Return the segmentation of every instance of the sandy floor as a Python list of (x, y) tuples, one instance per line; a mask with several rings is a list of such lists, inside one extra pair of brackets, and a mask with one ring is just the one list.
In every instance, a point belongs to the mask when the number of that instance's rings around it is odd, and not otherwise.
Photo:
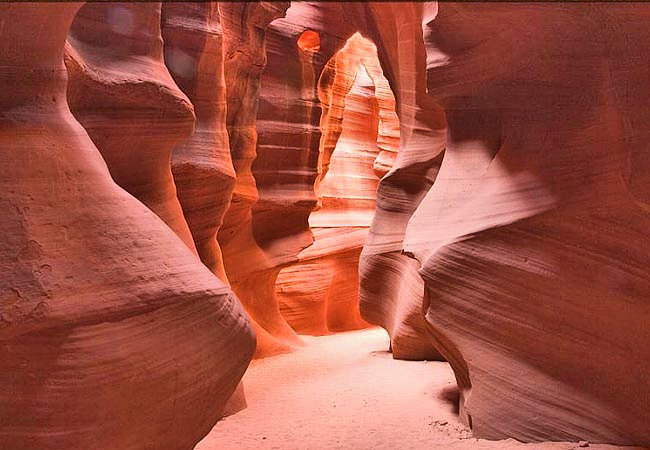
[[(287, 449), (400, 449), (573, 449), (580, 448), (577, 443), (521, 444), (515, 441), (484, 441), (471, 438), (470, 432), (459, 423), (454, 412), (455, 380), (448, 364), (439, 362), (410, 362), (393, 360), (388, 351), (388, 337), (381, 328), (321, 337), (303, 337), (309, 345), (293, 353), (254, 361), (244, 377), (248, 408), (219, 422), (197, 446), (196, 450)], [(591, 444), (589, 448), (616, 449), (620, 447)]]

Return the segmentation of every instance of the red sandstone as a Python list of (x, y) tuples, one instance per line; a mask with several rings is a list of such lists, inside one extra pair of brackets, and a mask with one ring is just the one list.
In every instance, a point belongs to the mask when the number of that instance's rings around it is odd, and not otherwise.
[[(482, 448), (511, 448), (519, 442), (568, 441), (633, 445), (650, 445), (650, 248), (647, 241), (650, 228), (650, 91), (650, 6), (640, 3), (498, 3), (266, 2), (0, 3), (0, 144), (0, 270), (0, 449), (190, 449), (225, 415), (238, 413), (217, 426), (201, 446), (258, 448), (256, 433), (263, 428), (280, 448), (331, 446)], [(418, 390), (452, 375), (458, 386), (458, 420)], [(417, 362), (383, 360), (376, 343), (400, 360), (439, 360), (428, 376)], [(247, 377), (253, 402), (247, 411), (242, 378), (254, 353), (259, 359)], [(455, 422), (451, 440), (425, 434), (440, 429), (441, 420)], [(354, 406), (334, 413), (321, 406), (340, 399)], [(373, 401), (372, 386), (382, 400), (370, 414), (359, 403)], [(290, 421), (312, 431), (304, 436), (282, 423)], [(425, 417), (440, 418), (428, 429)], [(538, 448), (561, 448), (545, 442)]]

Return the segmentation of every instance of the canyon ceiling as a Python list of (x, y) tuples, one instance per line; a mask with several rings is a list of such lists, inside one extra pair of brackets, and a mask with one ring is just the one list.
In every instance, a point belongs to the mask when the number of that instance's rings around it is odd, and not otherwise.
[(449, 361), (460, 389), (459, 416), (476, 437), (530, 442), (579, 440), (622, 445), (650, 445), (650, 38), (650, 5), (639, 3), (408, 3), (262, 2), (0, 3), (0, 358), (0, 448), (21, 449), (111, 449), (189, 449), (199, 442), (221, 417), (246, 407), (242, 377), (251, 360), (292, 351), (305, 345), (299, 334), (321, 335), (379, 325), (388, 332), (394, 359)]

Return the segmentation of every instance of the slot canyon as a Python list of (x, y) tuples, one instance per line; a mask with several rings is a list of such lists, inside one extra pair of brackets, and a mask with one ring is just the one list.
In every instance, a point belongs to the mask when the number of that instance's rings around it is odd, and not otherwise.
[(24, 2), (0, 3), (0, 450), (477, 449), (650, 449), (650, 4), (639, 2), (313, 2), (309, 1), (201, 2)]

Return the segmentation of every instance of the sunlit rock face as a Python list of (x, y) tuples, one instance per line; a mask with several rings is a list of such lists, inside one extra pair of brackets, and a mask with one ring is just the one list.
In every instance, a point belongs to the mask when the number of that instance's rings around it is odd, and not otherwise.
[[(0, 449), (189, 449), (225, 414), (244, 406), (240, 380), (255, 350), (254, 325), (259, 335), (258, 357), (284, 352), (302, 344), (295, 332), (321, 334), (378, 324), (388, 331), (394, 358), (449, 360), (460, 386), (460, 415), (478, 437), (527, 441), (558, 440), (650, 445), (650, 334), (649, 161), (650, 123), (650, 7), (643, 4), (494, 3), (249, 2), (61, 4), (0, 3), (0, 212)], [(252, 323), (232, 291), (241, 297)]]
[(650, 435), (649, 383), (650, 343), (650, 255), (647, 239), (650, 221), (640, 170), (644, 158), (639, 145), (647, 145), (648, 60), (650, 7), (642, 4), (617, 5), (542, 3), (524, 5), (439, 3), (436, 10), (428, 6), (423, 18), (427, 58), (429, 95), (445, 110), (448, 126), (447, 148), (437, 178), (409, 221), (404, 248), (419, 260), (426, 291), (426, 320), (441, 352), (453, 366), (462, 392), (461, 414), (478, 436), (495, 439), (511, 437), (524, 441), (581, 439), (620, 444), (648, 444)]
[(355, 33), (328, 64), (320, 78), (319, 95), (324, 112), (320, 122), (324, 135), (321, 141), (318, 168), (318, 176), (315, 188), (320, 207), (309, 216), (310, 227), (370, 227), (374, 211), (378, 179), (389, 170), (395, 159), (399, 143), (399, 123), (395, 110), (395, 100), (389, 85), (382, 72), (374, 44)]
[[(435, 179), (442, 157), (445, 144), (446, 128), (443, 112), (426, 93), (426, 58), (421, 26), (423, 5), (418, 3), (404, 3), (398, 4), (375, 3), (366, 5), (365, 15), (371, 18), (366, 33), (377, 45), (385, 74), (395, 94), (400, 130), (399, 152), (390, 169), (380, 181), (377, 192), (375, 213), (360, 260), (360, 309), (365, 321), (384, 327), (391, 337), (391, 346), (394, 357), (402, 359), (441, 359), (426, 328), (422, 312), (424, 285), (419, 275), (417, 262), (402, 253), (404, 236), (409, 219)], [(389, 164), (383, 163), (385, 153), (381, 152), (374, 168), (381, 174)]]
[[(0, 94), (0, 107), (5, 122), (0, 135), (3, 158), (0, 167), (0, 222), (4, 235), (0, 242), (0, 386), (0, 449), (50, 449), (97, 448), (121, 450), (151, 448), (190, 449), (211, 429), (243, 373), (254, 350), (254, 336), (242, 308), (230, 290), (212, 274), (162, 220), (113, 181), (100, 152), (71, 113), (66, 102), (66, 74), (64, 50), (68, 30), (80, 5), (65, 3), (0, 3), (0, 79), (4, 88)], [(138, 72), (140, 64), (126, 57), (118, 64), (111, 64), (110, 74)], [(97, 108), (104, 114), (112, 113), (97, 87)], [(117, 103), (121, 104), (126, 87), (117, 82), (113, 87)], [(133, 92), (133, 101), (152, 102), (153, 98)], [(130, 145), (135, 126), (125, 128), (125, 142)], [(178, 115), (185, 130), (188, 109)], [(98, 43), (102, 38), (113, 39), (113, 35), (97, 34)], [(93, 72), (102, 80), (110, 72)], [(165, 121), (179, 110), (172, 108)], [(144, 163), (138, 168), (145, 172), (149, 166)]]
[(318, 209), (310, 214), (309, 223), (315, 238), (314, 244), (298, 254), (299, 262), (291, 265), (280, 272), (276, 286), (282, 313), (294, 329), (300, 332), (316, 334), (360, 328), (367, 325), (360, 317), (358, 302), (359, 293), (358, 278), (359, 256), (373, 215), (378, 181), (377, 167), (381, 170), (392, 163), (392, 156), (396, 154), (399, 137), (398, 122), (394, 109), (395, 101), (387, 81), (382, 75), (374, 44), (355, 33), (337, 54), (332, 57), (321, 74), (318, 85), (318, 95), (323, 112), (320, 121), (322, 134), (315, 191), (319, 204)]
[(109, 3), (88, 3), (81, 8), (70, 29), (66, 59), (70, 76), (68, 98), (72, 112), (84, 127), (104, 158), (115, 181), (164, 220), (191, 249), (196, 248), (178, 199), (169, 161), (171, 153), (176, 145), (188, 139), (194, 127), (193, 107), (187, 97), (176, 85), (164, 63), (161, 30), (161, 3)]
[(275, 275), (265, 253), (254, 239), (251, 220), (251, 210), (258, 198), (257, 187), (250, 168), (256, 156), (257, 132), (255, 123), (259, 96), (260, 78), (266, 61), (265, 40), (265, 29), (271, 21), (284, 15), (289, 6), (289, 2), (224, 2), (219, 5), (223, 30), (224, 48), (224, 68), (227, 96), (227, 128), (229, 136), (231, 156), (236, 176), (231, 203), (224, 217), (224, 222), (218, 234), (218, 238), (222, 251), (227, 276), (234, 290), (242, 301), (250, 315), (258, 338), (257, 355), (264, 356), (284, 351), (290, 348), (289, 342), (299, 342), (294, 333), (283, 321), (278, 320), (279, 314), (274, 306), (272, 294)]
[(316, 84), (324, 65), (353, 32), (345, 27), (334, 26), (343, 16), (341, 3), (294, 3), (262, 2), (249, 4), (225, 3), (221, 5), (226, 51), (225, 63), (228, 98), (228, 125), (232, 157), (237, 176), (232, 202), (219, 235), (228, 278), (258, 327), (258, 356), (265, 356), (301, 345), (301, 341), (280, 313), (276, 293), (276, 279), (280, 268), (297, 260), (299, 252), (313, 242), (308, 222), (309, 213), (317, 205), (313, 188), (318, 157), (320, 108), (317, 101)]

